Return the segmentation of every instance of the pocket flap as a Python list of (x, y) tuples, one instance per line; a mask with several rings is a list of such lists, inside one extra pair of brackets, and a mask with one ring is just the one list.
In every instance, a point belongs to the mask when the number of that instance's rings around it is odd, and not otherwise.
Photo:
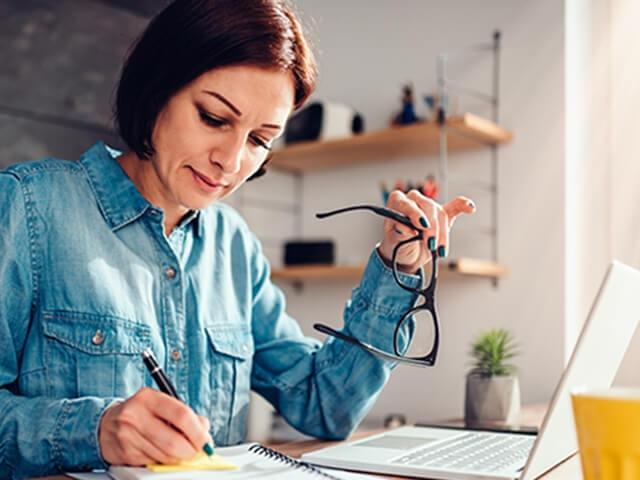
[(250, 358), (253, 354), (254, 347), (253, 338), (247, 325), (241, 324), (223, 324), (205, 327), (210, 342), (214, 350), (222, 354), (239, 359), (245, 359)]
[(45, 335), (86, 353), (97, 354), (140, 354), (150, 346), (150, 330), (149, 326), (114, 316), (65, 311), (45, 311), (43, 327)]

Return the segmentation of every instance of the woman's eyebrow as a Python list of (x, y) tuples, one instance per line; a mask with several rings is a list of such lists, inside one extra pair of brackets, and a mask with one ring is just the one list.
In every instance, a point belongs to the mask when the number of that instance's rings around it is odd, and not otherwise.
[(234, 112), (233, 113), (239, 117), (242, 116), (242, 112), (232, 103), (221, 94), (214, 91), (204, 90), (203, 91), (203, 92), (213, 96), (223, 103), (230, 109)]
[(279, 130), (281, 127), (279, 125), (273, 124), (263, 124), (260, 126), (267, 128)]
[[(236, 116), (241, 117), (242, 113), (235, 105), (221, 94), (217, 92), (208, 90), (203, 90), (203, 92), (208, 94), (214, 97), (226, 105)], [(267, 128), (279, 130), (281, 126), (274, 124), (263, 124), (260, 126)]]

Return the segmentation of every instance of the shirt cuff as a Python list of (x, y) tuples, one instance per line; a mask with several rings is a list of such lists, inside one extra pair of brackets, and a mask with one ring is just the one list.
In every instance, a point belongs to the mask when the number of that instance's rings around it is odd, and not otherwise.
[[(362, 278), (359, 291), (371, 307), (380, 312), (393, 315), (398, 313), (403, 314), (415, 303), (417, 295), (400, 287), (395, 280), (392, 268), (386, 265), (376, 247), (370, 256)], [(418, 274), (411, 274), (398, 272), (399, 279), (405, 286), (417, 288), (422, 284), (422, 268)]]
[(93, 397), (85, 398), (65, 400), (56, 423), (53, 440), (54, 457), (58, 468), (63, 471), (86, 471), (94, 469), (104, 469), (108, 468), (101, 455), (99, 446), (98, 431), (101, 419), (107, 408), (120, 399), (109, 398), (105, 399)]
[[(395, 328), (402, 317), (415, 303), (418, 295), (399, 286), (395, 280), (392, 269), (388, 267), (375, 248), (370, 257), (360, 284), (355, 290), (348, 309), (352, 314), (348, 316), (345, 326), (355, 338), (388, 352), (393, 352), (393, 339)], [(406, 285), (410, 287), (419, 287), (422, 282), (422, 270), (418, 276), (399, 272), (399, 279)], [(407, 345), (413, 330), (412, 325), (408, 325), (404, 330), (402, 345)]]
[(100, 447), (99, 440), (99, 430), (102, 419), (106, 411), (113, 406), (124, 402), (124, 399), (120, 398), (116, 398), (109, 402), (102, 410), (99, 415), (98, 420), (95, 427), (95, 440), (96, 448), (98, 455), (100, 461), (103, 466), (98, 468), (108, 468), (109, 464), (104, 460)]

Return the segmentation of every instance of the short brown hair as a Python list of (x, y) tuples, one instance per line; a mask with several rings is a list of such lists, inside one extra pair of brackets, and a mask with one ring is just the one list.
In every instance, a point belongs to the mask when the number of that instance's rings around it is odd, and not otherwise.
[[(299, 109), (315, 89), (317, 74), (316, 60), (303, 33), (301, 25), (292, 8), (283, 0), (175, 0), (154, 18), (133, 46), (123, 67), (115, 101), (115, 118), (119, 133), (125, 144), (141, 158), (149, 158), (154, 152), (152, 133), (158, 114), (174, 94), (203, 73), (219, 67), (242, 64), (287, 70), (292, 73), (295, 85), (294, 107)], [(270, 156), (250, 179), (263, 175)]]

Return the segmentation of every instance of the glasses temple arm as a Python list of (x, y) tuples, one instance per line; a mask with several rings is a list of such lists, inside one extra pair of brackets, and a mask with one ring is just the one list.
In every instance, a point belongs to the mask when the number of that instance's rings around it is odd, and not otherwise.
[(368, 210), (384, 217), (389, 218), (409, 227), (418, 230), (412, 223), (410, 219), (405, 215), (384, 207), (379, 207), (372, 205), (357, 205), (324, 212), (316, 213), (316, 218), (322, 219), (331, 216), (357, 210)]

